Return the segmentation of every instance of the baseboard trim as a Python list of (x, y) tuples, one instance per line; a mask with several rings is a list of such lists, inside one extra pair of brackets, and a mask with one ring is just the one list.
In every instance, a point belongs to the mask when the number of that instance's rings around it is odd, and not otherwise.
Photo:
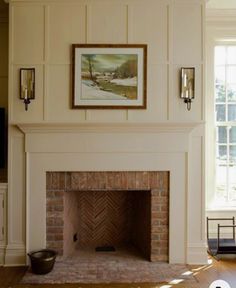
[(19, 245), (8, 245), (5, 250), (5, 257), (4, 266), (25, 266), (26, 264), (26, 251), (25, 246)]
[(6, 246), (4, 245), (0, 245), (0, 266), (3, 266), (5, 263), (5, 252)]
[(204, 265), (208, 263), (208, 260), (207, 247), (205, 243), (192, 243), (188, 245), (187, 250), (187, 264), (191, 264)]

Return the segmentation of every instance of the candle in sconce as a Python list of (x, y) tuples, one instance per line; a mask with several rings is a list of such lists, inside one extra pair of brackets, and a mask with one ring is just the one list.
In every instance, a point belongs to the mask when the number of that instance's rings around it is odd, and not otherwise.
[(188, 92), (190, 91), (186, 90), (186, 98), (189, 98)]
[(34, 92), (35, 86), (34, 79), (36, 78), (34, 77), (35, 69), (33, 68), (21, 68), (20, 71), (20, 99), (24, 101), (23, 102), (25, 105), (25, 111), (29, 110), (28, 109), (28, 105), (30, 104), (30, 100), (33, 99), (34, 99), (34, 95), (35, 91)]
[(28, 92), (27, 88), (25, 88), (24, 93), (24, 99), (27, 99), (28, 97)]
[(184, 85), (186, 88), (187, 84), (187, 74), (184, 74)]

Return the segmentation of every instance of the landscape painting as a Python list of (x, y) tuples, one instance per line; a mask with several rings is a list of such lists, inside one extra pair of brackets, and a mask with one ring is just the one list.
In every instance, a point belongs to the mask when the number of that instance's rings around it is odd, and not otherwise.
[(73, 108), (89, 108), (93, 109), (114, 108), (120, 109), (133, 108), (139, 108), (144, 109), (146, 106), (146, 45), (101, 45), (73, 44)]

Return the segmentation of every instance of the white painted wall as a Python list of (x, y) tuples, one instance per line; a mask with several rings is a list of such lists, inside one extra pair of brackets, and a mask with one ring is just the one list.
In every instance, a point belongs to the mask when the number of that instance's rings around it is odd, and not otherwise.
[[(110, 144), (108, 150), (103, 152), (108, 156), (111, 150), (113, 154), (106, 169), (117, 170), (117, 157), (121, 152), (116, 143), (127, 143), (125, 130), (128, 126), (129, 133), (136, 130), (136, 139), (133, 143), (134, 151), (142, 142), (143, 147), (135, 152), (142, 158), (144, 150), (147, 158), (140, 163), (139, 170), (148, 169), (148, 153), (157, 152), (164, 156), (171, 157), (171, 151), (168, 147), (176, 145), (177, 154), (183, 153), (182, 146), (188, 145), (184, 150), (184, 176), (178, 185), (185, 187), (185, 191), (174, 191), (176, 197), (184, 194), (180, 207), (185, 206), (183, 218), (176, 217), (175, 227), (181, 229), (181, 236), (185, 244), (180, 256), (173, 258), (176, 262), (200, 263), (206, 260), (203, 217), (204, 213), (204, 105), (204, 34), (205, 0), (149, 0), (145, 1), (139, 0), (59, 0), (31, 1), (10, 0), (10, 39), (9, 62), (9, 111), (10, 115), (9, 192), (8, 198), (9, 204), (8, 218), (9, 231), (8, 244), (6, 252), (6, 265), (25, 263), (25, 249), (37, 248), (45, 242), (31, 242), (32, 236), (29, 222), (26, 230), (25, 206), (27, 201), (27, 220), (36, 206), (31, 200), (35, 192), (35, 176), (42, 173), (44, 166), (32, 161), (42, 154), (55, 161), (51, 166), (45, 161), (45, 167), (53, 168), (60, 157), (65, 157), (64, 152), (72, 157), (66, 169), (79, 170), (86, 168), (71, 160), (78, 155), (78, 150), (73, 150), (73, 145), (83, 148), (81, 157), (86, 158), (87, 153), (96, 154), (98, 146), (104, 149), (108, 140)], [(71, 89), (71, 43), (146, 43), (148, 48), (147, 110), (74, 110), (70, 109)], [(186, 106), (179, 98), (179, 69), (186, 66), (194, 66), (196, 70), (196, 95), (191, 111), (187, 111)], [(19, 96), (19, 67), (36, 67), (36, 99), (31, 103), (27, 113)], [(131, 148), (121, 157), (124, 171), (137, 162), (129, 162), (133, 152)], [(24, 129), (24, 133), (20, 132), (16, 125), (23, 127), (22, 123), (34, 124), (34, 137)], [(87, 135), (79, 135), (75, 128), (85, 124), (84, 131), (88, 129), (93, 130)], [(41, 130), (44, 135), (37, 151), (32, 148)], [(158, 130), (158, 136), (147, 138), (146, 132), (151, 127)], [(99, 126), (107, 126), (108, 136), (101, 137), (99, 132)], [(73, 144), (64, 136), (63, 129), (72, 131)], [(184, 125), (192, 127), (192, 132), (179, 132)], [(184, 136), (178, 147), (176, 131)], [(101, 159), (95, 155), (94, 170)], [(121, 124), (118, 135), (115, 126)], [(158, 146), (152, 151), (152, 141)], [(179, 161), (175, 161), (175, 170), (179, 167)], [(93, 147), (87, 148), (87, 143), (93, 143)], [(162, 131), (168, 130), (168, 138)], [(36, 197), (43, 201), (39, 192)], [(56, 141), (57, 145), (51, 146)], [(162, 161), (163, 167), (166, 161)], [(33, 167), (38, 167), (38, 171)], [(139, 126), (143, 127), (140, 131)]]

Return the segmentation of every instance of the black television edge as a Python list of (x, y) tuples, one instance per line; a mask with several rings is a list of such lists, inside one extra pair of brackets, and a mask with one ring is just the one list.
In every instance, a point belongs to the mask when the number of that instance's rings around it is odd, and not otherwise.
[(5, 108), (0, 108), (0, 168), (4, 168), (5, 166)]

